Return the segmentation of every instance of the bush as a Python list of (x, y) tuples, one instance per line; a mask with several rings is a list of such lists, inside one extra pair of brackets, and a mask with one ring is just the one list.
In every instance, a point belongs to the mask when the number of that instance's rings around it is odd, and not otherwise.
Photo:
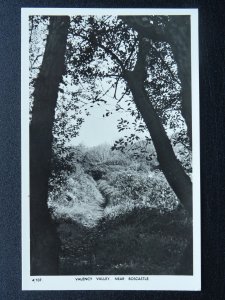
[(52, 211), (53, 217), (57, 220), (63, 219), (76, 221), (84, 226), (91, 227), (95, 226), (102, 217), (103, 211), (101, 205), (103, 204), (104, 200), (101, 194), (97, 188), (95, 182), (92, 177), (84, 173), (83, 169), (77, 164), (76, 172), (72, 173), (69, 177), (66, 177), (66, 184), (62, 186), (60, 191), (57, 189), (53, 190), (49, 195), (49, 206)]
[(67, 170), (61, 170), (60, 176), (54, 178), (51, 183), (52, 187), (49, 198), (49, 205), (56, 219), (70, 219), (86, 226), (92, 227), (96, 225), (103, 215), (108, 219), (115, 218), (120, 215), (124, 215), (136, 208), (156, 208), (162, 211), (171, 211), (178, 206), (178, 201), (174, 193), (168, 184), (162, 172), (155, 168), (156, 161), (150, 162), (143, 161), (144, 157), (134, 158), (129, 157), (130, 153), (126, 153), (122, 154), (118, 151), (111, 151), (109, 146), (105, 145), (101, 145), (97, 147), (89, 148), (80, 145), (72, 149), (73, 159), (71, 163), (72, 170), (69, 175)]
[(157, 171), (146, 173), (133, 170), (127, 171), (122, 170), (117, 172), (112, 173), (109, 182), (110, 185), (114, 187), (116, 192), (113, 194), (109, 202), (109, 206), (106, 207), (105, 211), (105, 215), (109, 218), (115, 218), (119, 214), (124, 214), (136, 208), (156, 208), (163, 211), (169, 211), (173, 210), (177, 207), (178, 203), (177, 198), (172, 190), (161, 172)]

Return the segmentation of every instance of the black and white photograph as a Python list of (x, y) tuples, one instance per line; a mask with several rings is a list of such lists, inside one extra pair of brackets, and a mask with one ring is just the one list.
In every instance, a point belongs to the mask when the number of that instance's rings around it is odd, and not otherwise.
[(21, 90), (22, 150), (22, 286), (26, 290), (201, 290), (200, 227), (200, 180), (199, 127), (198, 44), (198, 9), (59, 9), (23, 8), (21, 15), (22, 40), (21, 47), (22, 59)]

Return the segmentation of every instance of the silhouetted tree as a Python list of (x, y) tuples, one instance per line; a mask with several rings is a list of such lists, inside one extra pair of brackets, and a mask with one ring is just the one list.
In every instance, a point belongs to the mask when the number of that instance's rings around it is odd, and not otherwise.
[(62, 76), (65, 71), (65, 57), (67, 34), (69, 23), (69, 17), (65, 16), (52, 16), (50, 19), (49, 30), (43, 59), (38, 76), (35, 82), (33, 97), (32, 119), (30, 125), (30, 235), (31, 241), (30, 245), (31, 263), (31, 275), (53, 275), (58, 273), (59, 245), (55, 226), (52, 222), (47, 203), (48, 195), (48, 182), (50, 174), (50, 167), (52, 154), (53, 128), (54, 117), (59, 85), (62, 79)]

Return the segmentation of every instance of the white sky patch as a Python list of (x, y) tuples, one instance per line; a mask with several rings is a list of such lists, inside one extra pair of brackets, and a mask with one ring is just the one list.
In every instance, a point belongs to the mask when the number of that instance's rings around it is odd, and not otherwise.
[[(78, 137), (72, 139), (70, 143), (72, 145), (77, 145), (81, 143), (87, 146), (96, 146), (100, 144), (106, 143), (111, 145), (116, 140), (123, 137), (125, 135), (129, 135), (132, 133), (136, 133), (134, 129), (126, 130), (119, 132), (117, 128), (118, 120), (122, 117), (131, 123), (134, 122), (134, 118), (128, 113), (115, 112), (107, 117), (102, 117), (105, 112), (105, 106), (103, 105), (99, 107), (92, 108), (90, 116), (84, 116), (85, 120), (80, 129)], [(144, 139), (145, 135), (148, 135), (147, 130), (146, 133), (139, 133), (138, 135)]]

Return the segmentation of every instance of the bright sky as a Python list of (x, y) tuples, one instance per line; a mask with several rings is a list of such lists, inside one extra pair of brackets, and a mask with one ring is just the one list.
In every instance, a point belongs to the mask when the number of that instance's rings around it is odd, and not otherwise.
[[(134, 118), (130, 114), (123, 112), (115, 112), (111, 115), (107, 117), (103, 118), (103, 114), (105, 114), (105, 110), (106, 106), (104, 104), (90, 110), (91, 116), (84, 116), (85, 120), (79, 132), (79, 136), (71, 140), (71, 145), (77, 145), (81, 143), (87, 146), (95, 146), (106, 143), (109, 144), (113, 144), (113, 142), (119, 138), (123, 137), (125, 135), (129, 135), (136, 132), (132, 129), (128, 130), (121, 131), (123, 132), (118, 132), (117, 125), (118, 121), (121, 117), (125, 119), (130, 122), (134, 122)], [(139, 134), (139, 136), (144, 138), (145, 134)]]

